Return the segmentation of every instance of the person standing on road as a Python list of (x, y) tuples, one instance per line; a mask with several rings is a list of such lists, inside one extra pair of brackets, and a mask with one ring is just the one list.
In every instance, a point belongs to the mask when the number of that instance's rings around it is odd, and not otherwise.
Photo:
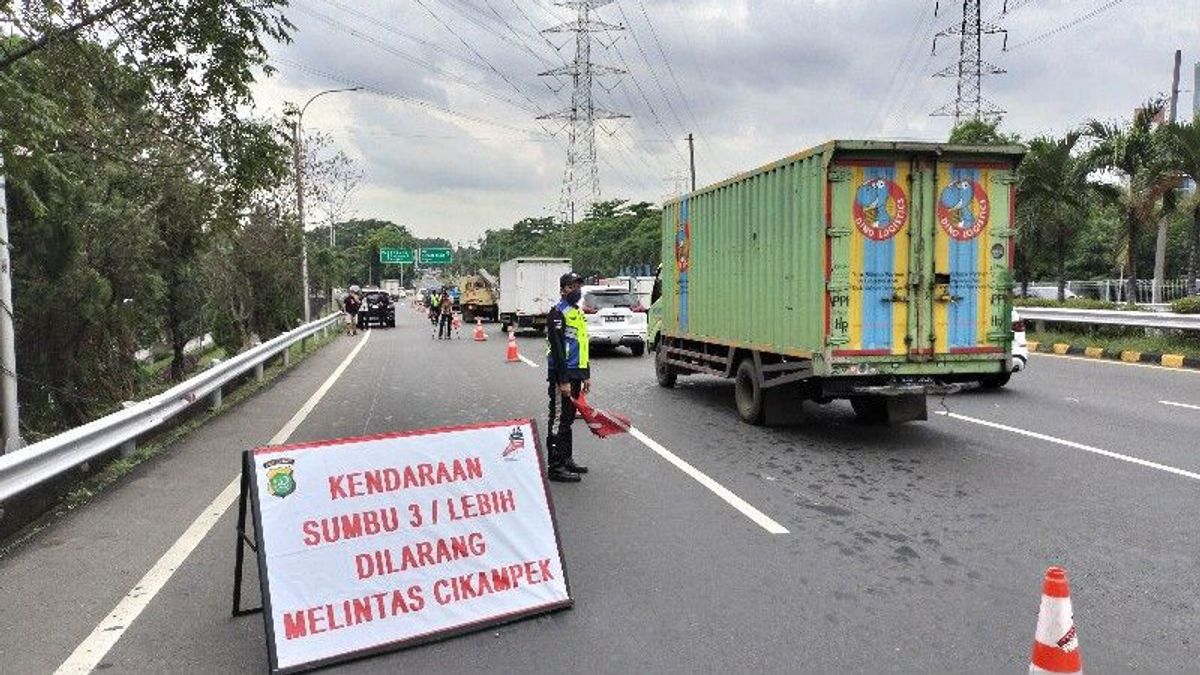
[(443, 294), (441, 296), (439, 311), (438, 338), (447, 340), (451, 339), (451, 326), (453, 315), (453, 301), (448, 292)]
[(345, 332), (351, 335), (357, 335), (357, 318), (358, 312), (361, 306), (361, 301), (358, 295), (359, 288), (356, 286), (351, 286), (348, 293), (343, 302), (343, 306), (346, 316), (346, 328)]
[(437, 326), (439, 317), (441, 296), (436, 290), (430, 292), (429, 297), (428, 309), (431, 325)]
[(549, 423), (547, 429), (548, 475), (550, 480), (558, 482), (579, 482), (588, 469), (573, 460), (573, 442), (571, 425), (576, 416), (575, 399), (590, 390), (589, 350), (586, 318), (578, 306), (581, 297), (582, 278), (572, 272), (560, 277), (561, 300), (547, 315)]

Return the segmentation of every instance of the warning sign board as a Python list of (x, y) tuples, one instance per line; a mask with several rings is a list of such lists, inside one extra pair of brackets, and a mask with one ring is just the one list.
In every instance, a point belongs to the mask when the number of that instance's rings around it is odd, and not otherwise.
[(259, 566), (271, 670), (292, 671), (397, 648), (569, 606), (571, 600), (534, 424), (529, 419), (260, 449), (245, 453), (245, 473), (255, 520)]

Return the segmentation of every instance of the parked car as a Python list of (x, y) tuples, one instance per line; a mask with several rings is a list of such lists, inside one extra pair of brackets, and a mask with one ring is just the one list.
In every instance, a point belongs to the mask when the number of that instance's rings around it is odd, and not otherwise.
[(588, 327), (589, 346), (614, 348), (620, 346), (628, 347), (635, 356), (641, 356), (645, 353), (647, 342), (647, 311), (627, 289), (598, 286), (583, 286), (580, 307), (586, 316)]
[[(1058, 290), (1056, 286), (1030, 286), (1024, 296), (1020, 296), (1020, 287), (1017, 288), (1018, 297), (1037, 298), (1042, 299), (1057, 300), (1058, 296)], [(1075, 293), (1068, 289), (1064, 289), (1064, 299), (1070, 299), (1080, 297)]]
[(1029, 352), (1026, 336), (1026, 330), (1025, 325), (1018, 312), (1014, 309), (1012, 312), (1012, 330), (1014, 334), (1012, 347), (1013, 363), (1012, 373), (1018, 372), (1027, 369)]
[(988, 389), (993, 389), (1005, 386), (1010, 380), (1012, 373), (1023, 371), (1028, 367), (1028, 357), (1029, 353), (1024, 322), (1014, 308), (1011, 314), (1013, 338), (1012, 345), (1012, 368), (1010, 372), (991, 375), (982, 378), (979, 382), (982, 387)]
[(359, 328), (366, 328), (373, 325), (390, 327), (394, 328), (396, 324), (395, 313), (395, 307), (388, 292), (380, 289), (365, 289), (362, 293), (362, 302), (357, 319)]

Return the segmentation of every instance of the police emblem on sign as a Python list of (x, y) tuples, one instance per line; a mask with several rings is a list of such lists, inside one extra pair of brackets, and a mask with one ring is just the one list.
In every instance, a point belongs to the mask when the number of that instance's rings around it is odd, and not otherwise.
[(525, 440), (522, 428), (517, 427), (512, 429), (508, 437), (508, 443), (502, 454), (502, 458), (508, 461), (515, 461), (519, 459), (516, 455), (520, 450), (524, 448)]
[(267, 489), (269, 494), (281, 498), (288, 496), (296, 490), (296, 483), (294, 475), (294, 460), (287, 458), (280, 458), (268, 461), (263, 464), (263, 468), (267, 470)]

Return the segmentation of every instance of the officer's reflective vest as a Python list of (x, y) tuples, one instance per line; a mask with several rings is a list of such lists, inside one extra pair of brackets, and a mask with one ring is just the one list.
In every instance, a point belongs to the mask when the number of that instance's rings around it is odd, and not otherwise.
[[(581, 309), (569, 304), (566, 300), (562, 300), (554, 307), (564, 316), (563, 336), (565, 364), (561, 364), (568, 370), (581, 370), (589, 368), (589, 343), (586, 316)], [(558, 370), (559, 364), (554, 363), (552, 350), (548, 344), (547, 355), (548, 366), (553, 370)]]

